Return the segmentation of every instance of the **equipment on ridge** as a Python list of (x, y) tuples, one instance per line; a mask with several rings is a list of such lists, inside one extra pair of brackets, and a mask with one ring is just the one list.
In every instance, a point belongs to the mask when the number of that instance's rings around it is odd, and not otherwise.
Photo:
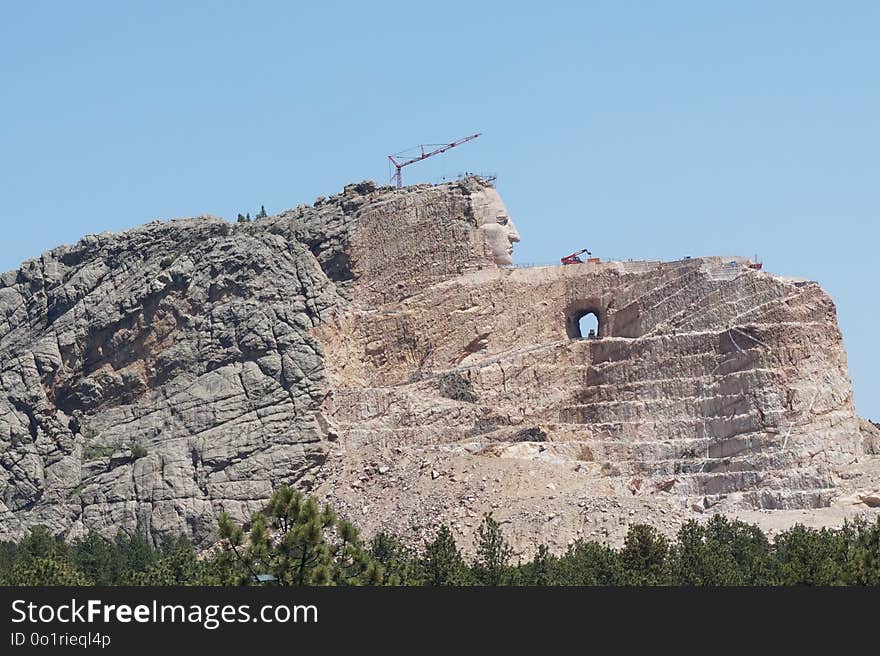
[(564, 265), (575, 264), (584, 262), (578, 256), (585, 253), (588, 255), (592, 255), (591, 252), (586, 249), (581, 249), (581, 250), (561, 258), (561, 263)]

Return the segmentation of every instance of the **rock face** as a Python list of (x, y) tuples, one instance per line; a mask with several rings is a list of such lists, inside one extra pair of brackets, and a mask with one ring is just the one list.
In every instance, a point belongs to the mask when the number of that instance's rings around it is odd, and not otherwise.
[[(816, 283), (751, 270), (743, 258), (704, 258), (670, 262), (612, 262), (518, 269), (504, 267), (518, 235), (497, 192), (477, 177), (455, 183), (390, 189), (367, 182), (348, 186), (342, 194), (253, 223), (232, 225), (210, 217), (148, 224), (125, 233), (88, 236), (74, 246), (58, 248), (0, 277), (0, 537), (11, 537), (38, 523), (70, 536), (86, 531), (140, 530), (153, 537), (187, 531), (200, 545), (210, 544), (221, 509), (242, 520), (261, 508), (275, 486), (290, 482), (319, 493), (373, 528), (430, 529), (451, 512), (450, 503), (476, 484), (450, 479), (443, 463), (455, 461), (485, 475), (503, 461), (524, 464), (551, 500), (557, 480), (577, 472), (571, 489), (602, 487), (608, 496), (668, 495), (685, 508), (694, 502), (753, 508), (812, 508), (827, 505), (835, 494), (835, 471), (852, 463), (868, 445), (855, 413), (846, 360), (832, 302)], [(534, 534), (522, 512), (544, 502), (544, 498), (502, 499), (515, 533)], [(598, 339), (581, 339), (579, 319), (590, 312), (598, 318)], [(568, 509), (576, 516), (593, 501)]]
[(5, 536), (39, 522), (57, 531), (138, 529), (157, 534), (187, 530), (198, 540), (210, 539), (220, 507), (239, 514), (258, 509), (274, 485), (303, 478), (323, 459), (323, 431), (317, 410), (324, 392), (321, 347), (308, 332), (340, 302), (335, 288), (304, 244), (271, 231), (233, 227), (219, 219), (204, 218), (153, 224), (121, 234), (89, 236), (75, 246), (56, 249), (3, 276), (0, 297), (2, 377), (0, 420), (3, 475), (0, 520)]
[(865, 420), (861, 420), (860, 428), (863, 435), (863, 447), (866, 454), (875, 455), (880, 455), (880, 427), (875, 423)]

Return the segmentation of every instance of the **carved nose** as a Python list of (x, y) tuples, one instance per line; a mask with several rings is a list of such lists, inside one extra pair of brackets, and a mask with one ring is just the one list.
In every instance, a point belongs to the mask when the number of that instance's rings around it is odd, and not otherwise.
[(508, 233), (508, 238), (511, 243), (515, 243), (520, 242), (520, 237), (517, 231), (515, 229)]

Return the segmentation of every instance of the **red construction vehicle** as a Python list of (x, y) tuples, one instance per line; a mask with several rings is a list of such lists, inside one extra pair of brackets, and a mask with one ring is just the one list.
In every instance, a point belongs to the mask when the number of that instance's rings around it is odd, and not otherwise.
[(586, 249), (581, 249), (581, 250), (561, 258), (561, 263), (564, 265), (583, 263), (583, 261), (578, 256), (585, 253), (591, 256), (591, 252)]

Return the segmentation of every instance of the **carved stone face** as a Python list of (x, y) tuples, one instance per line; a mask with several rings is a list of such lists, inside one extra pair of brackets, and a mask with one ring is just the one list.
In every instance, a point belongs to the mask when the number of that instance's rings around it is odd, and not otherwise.
[(471, 198), (474, 214), (478, 228), (483, 235), (486, 244), (489, 248), (496, 266), (512, 265), (513, 244), (520, 241), (520, 237), (513, 222), (510, 218), (506, 208), (497, 191), (493, 188), (487, 188), (471, 194)]

